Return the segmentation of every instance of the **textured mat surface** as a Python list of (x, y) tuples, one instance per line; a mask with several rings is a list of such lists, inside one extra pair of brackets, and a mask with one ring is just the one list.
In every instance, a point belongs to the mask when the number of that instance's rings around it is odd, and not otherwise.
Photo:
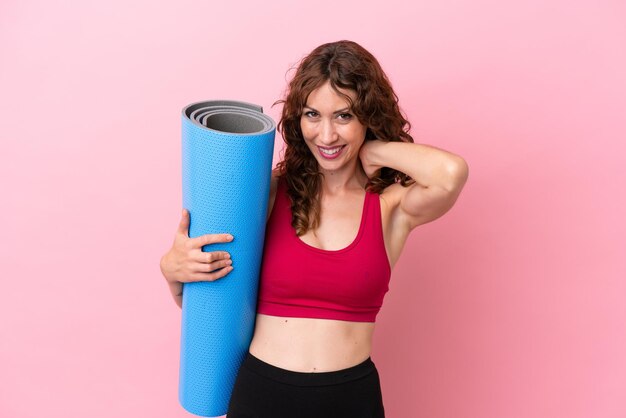
[(179, 401), (187, 411), (200, 416), (220, 416), (226, 413), (236, 375), (250, 344), (254, 328), (259, 274), (261, 262), (270, 183), (275, 131), (275, 122), (262, 112), (262, 108), (251, 104), (233, 101), (208, 101), (191, 104), (182, 110), (182, 161), (183, 207), (190, 211), (189, 237), (195, 237), (209, 233), (231, 233), (234, 237), (233, 242), (213, 244), (203, 247), (203, 251), (225, 250), (231, 254), (234, 270), (226, 276), (213, 282), (185, 283), (183, 287)]

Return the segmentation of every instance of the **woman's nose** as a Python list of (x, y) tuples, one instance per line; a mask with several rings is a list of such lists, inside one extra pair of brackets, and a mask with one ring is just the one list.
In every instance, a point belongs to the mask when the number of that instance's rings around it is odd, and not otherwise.
[(337, 140), (338, 136), (332, 121), (322, 121), (320, 128), (320, 139), (322, 143), (327, 145), (331, 144)]

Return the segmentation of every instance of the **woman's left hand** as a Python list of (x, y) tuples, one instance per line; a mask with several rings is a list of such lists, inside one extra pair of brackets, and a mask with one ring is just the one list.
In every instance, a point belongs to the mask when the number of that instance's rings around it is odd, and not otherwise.
[(366, 174), (370, 179), (377, 176), (379, 171), (382, 167), (381, 165), (377, 165), (374, 161), (374, 154), (379, 147), (384, 146), (385, 142), (380, 140), (366, 140), (361, 147), (359, 151), (359, 155), (361, 162), (363, 168)]

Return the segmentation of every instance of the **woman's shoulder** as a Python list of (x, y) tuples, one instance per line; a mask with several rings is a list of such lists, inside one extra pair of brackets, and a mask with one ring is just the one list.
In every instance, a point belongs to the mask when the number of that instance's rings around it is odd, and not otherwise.
[(406, 188), (399, 183), (392, 183), (383, 189), (380, 193), (380, 200), (385, 203), (390, 210), (398, 206), (405, 192)]
[(397, 240), (404, 241), (411, 230), (406, 228), (407, 226), (402, 217), (402, 213), (399, 209), (400, 204), (410, 185), (404, 186), (400, 183), (393, 183), (384, 188), (380, 194), (380, 204), (381, 216), (384, 224), (387, 225), (387, 228), (393, 236), (389, 240)]

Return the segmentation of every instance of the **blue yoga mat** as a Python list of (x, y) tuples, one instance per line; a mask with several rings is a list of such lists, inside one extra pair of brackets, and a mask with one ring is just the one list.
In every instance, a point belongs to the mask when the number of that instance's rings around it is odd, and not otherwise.
[(182, 110), (182, 159), (183, 207), (188, 209), (190, 216), (189, 237), (195, 237), (210, 233), (231, 233), (234, 237), (233, 242), (212, 244), (203, 247), (203, 251), (229, 251), (234, 269), (227, 276), (212, 282), (184, 283), (183, 288), (180, 371), (179, 378), (179, 402), (187, 411), (200, 416), (220, 416), (226, 413), (237, 373), (251, 342), (255, 323), (258, 283), (263, 247), (270, 183), (275, 131), (275, 122), (262, 112), (262, 108), (248, 103), (233, 101), (207, 101), (191, 104)]

